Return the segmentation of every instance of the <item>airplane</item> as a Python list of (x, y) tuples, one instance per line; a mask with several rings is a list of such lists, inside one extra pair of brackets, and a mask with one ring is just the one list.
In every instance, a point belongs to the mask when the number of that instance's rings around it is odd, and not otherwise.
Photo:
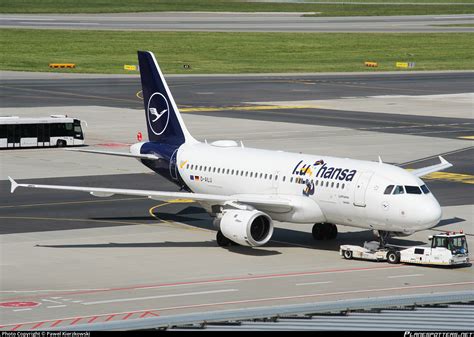
[(216, 241), (219, 246), (238, 245), (256, 247), (266, 244), (272, 237), (275, 221), (297, 224), (313, 224), (312, 233), (315, 240), (334, 240), (338, 233), (337, 224), (372, 230), (382, 244), (393, 236), (405, 236), (436, 226), (442, 217), (440, 204), (419, 177), (448, 168), (453, 165), (440, 156), (440, 163), (411, 171), (379, 161), (368, 161), (249, 148), (232, 140), (220, 140), (210, 143), (197, 141), (188, 131), (153, 53), (148, 51), (138, 51), (138, 56), (148, 136), (148, 140), (133, 144), (128, 153), (80, 149), (76, 151), (136, 158), (153, 171), (174, 183), (180, 188), (178, 192), (18, 183), (10, 177), (12, 194), (19, 187), (89, 192), (92, 196), (107, 197), (117, 194), (143, 196), (156, 200), (190, 199), (198, 203), (214, 218), (213, 223), (217, 230)]

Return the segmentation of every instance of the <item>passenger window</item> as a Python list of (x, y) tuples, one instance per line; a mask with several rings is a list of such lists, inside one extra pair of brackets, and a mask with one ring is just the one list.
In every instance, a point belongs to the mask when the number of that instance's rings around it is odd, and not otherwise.
[(419, 187), (417, 186), (405, 186), (406, 193), (409, 194), (422, 194), (422, 193)]
[(337, 183), (336, 188), (339, 188), (339, 183)]
[(334, 182), (331, 183), (331, 188), (335, 187), (334, 186)]
[(199, 171), (202, 171), (202, 166), (203, 165), (199, 166)]
[(282, 178), (283, 182), (285, 182), (286, 178), (286, 176), (283, 176), (283, 180)]
[(385, 195), (387, 195), (391, 194), (394, 187), (394, 185), (391, 185), (387, 186), (387, 187), (384, 192)]
[(423, 185), (420, 187), (424, 194), (429, 194), (430, 192), (426, 185)]
[(344, 185), (343, 183), (341, 188), (344, 189), (345, 187), (345, 183)]
[(232, 168), (231, 175), (234, 175), (234, 170)]
[(265, 174), (264, 177), (264, 179), (267, 179), (267, 175), (269, 174)]
[(187, 164), (186, 167), (186, 169), (189, 169), (189, 166), (191, 165)]
[(270, 173), (269, 177), (270, 181), (272, 179), (272, 175)]
[(244, 174), (244, 170), (243, 172), (242, 170), (240, 175), (243, 176)]
[(396, 186), (393, 193), (395, 195), (400, 194), (404, 194), (404, 191), (403, 186)]
[(290, 183), (294, 182), (293, 181), (293, 177), (290, 178)]
[(326, 187), (329, 187), (329, 182), (326, 182)]

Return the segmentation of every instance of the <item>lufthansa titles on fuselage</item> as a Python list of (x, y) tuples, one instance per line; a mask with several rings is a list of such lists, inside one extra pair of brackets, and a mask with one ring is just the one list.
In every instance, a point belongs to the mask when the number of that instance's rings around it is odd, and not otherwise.
[(304, 164), (302, 159), (295, 167), (293, 171), (293, 174), (313, 177), (313, 171), (314, 173), (314, 177), (317, 178), (331, 179), (343, 181), (352, 181), (354, 177), (358, 170), (353, 170), (345, 168), (338, 167), (334, 167), (330, 166), (322, 160), (318, 160), (313, 164)]

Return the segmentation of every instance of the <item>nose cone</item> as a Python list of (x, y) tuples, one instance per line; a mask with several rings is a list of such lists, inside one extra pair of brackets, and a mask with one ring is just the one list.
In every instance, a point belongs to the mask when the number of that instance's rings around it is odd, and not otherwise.
[(421, 229), (428, 229), (433, 227), (437, 225), (441, 219), (442, 215), (442, 211), (438, 201), (432, 196), (423, 201), (423, 207), (420, 207), (420, 212), (418, 215), (418, 223)]

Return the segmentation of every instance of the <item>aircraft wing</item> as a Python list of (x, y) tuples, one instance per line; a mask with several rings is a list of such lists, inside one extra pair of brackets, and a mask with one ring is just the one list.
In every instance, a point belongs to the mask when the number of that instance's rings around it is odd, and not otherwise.
[(18, 187), (31, 188), (76, 191), (87, 192), (96, 197), (109, 197), (115, 194), (147, 197), (154, 200), (167, 201), (179, 199), (207, 202), (218, 204), (222, 204), (233, 201), (250, 205), (257, 207), (269, 207), (283, 211), (289, 211), (293, 208), (291, 200), (287, 200), (282, 198), (263, 195), (234, 195), (230, 196), (220, 195), (180, 192), (155, 191), (149, 190), (120, 189), (110, 188), (87, 187), (56, 185), (27, 184), (17, 183), (13, 178), (8, 177), (11, 183), (11, 193), (14, 193)]
[(140, 159), (157, 160), (161, 158), (157, 156), (152, 154), (136, 154), (121, 152), (106, 151), (96, 150), (75, 149), (66, 149), (66, 151), (83, 152), (88, 153), (101, 154), (118, 156), (129, 157)]
[(418, 177), (421, 177), (429, 174), (435, 172), (443, 170), (453, 166), (453, 165), (444, 159), (443, 157), (439, 156), (440, 162), (441, 163), (430, 166), (418, 169), (412, 170), (411, 173)]

